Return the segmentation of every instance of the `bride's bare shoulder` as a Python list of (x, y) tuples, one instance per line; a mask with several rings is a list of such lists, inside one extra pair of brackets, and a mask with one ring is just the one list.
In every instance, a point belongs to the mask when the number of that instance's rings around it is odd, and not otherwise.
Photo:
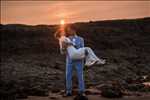
[(60, 41), (65, 42), (70, 41), (70, 39), (69, 38), (65, 36), (61, 36), (60, 39)]

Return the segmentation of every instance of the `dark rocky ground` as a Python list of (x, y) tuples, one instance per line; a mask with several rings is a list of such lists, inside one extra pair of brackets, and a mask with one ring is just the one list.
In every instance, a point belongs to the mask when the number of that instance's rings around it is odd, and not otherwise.
[[(100, 95), (107, 97), (122, 97), (122, 95), (140, 95), (140, 93), (146, 93), (150, 91), (150, 87), (142, 84), (144, 82), (150, 82), (150, 18), (144, 18), (142, 19), (122, 20), (89, 22), (85, 23), (76, 23), (72, 24), (79, 34), (81, 36), (85, 39), (85, 44), (93, 49), (99, 57), (107, 59), (107, 64), (98, 66), (93, 66), (89, 68), (85, 68), (85, 75), (86, 87), (89, 88), (91, 87), (96, 88), (101, 91)], [(34, 26), (15, 24), (11, 24), (7, 25), (0, 25), (1, 43), (1, 52), (0, 81), (0, 89), (1, 99), (4, 100), (6, 99), (11, 100), (18, 98), (26, 98), (30, 95), (41, 96), (48, 96), (50, 91), (53, 92), (61, 92), (65, 87), (65, 57), (59, 54), (58, 42), (53, 36), (57, 26), (51, 25), (40, 25)], [(74, 88), (78, 87), (77, 86), (77, 80), (74, 74)], [(88, 90), (86, 93), (92, 94)]]

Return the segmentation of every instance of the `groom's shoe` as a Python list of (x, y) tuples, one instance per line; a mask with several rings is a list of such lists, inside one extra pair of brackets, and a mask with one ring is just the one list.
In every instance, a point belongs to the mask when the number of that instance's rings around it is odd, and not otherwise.
[(87, 95), (85, 95), (82, 93), (83, 94), (79, 94), (73, 99), (76, 100), (87, 100), (89, 99), (85, 96)]
[(62, 96), (64, 97), (69, 97), (73, 95), (71, 93), (67, 93)]
[(72, 94), (71, 93), (67, 93), (66, 96), (72, 96)]

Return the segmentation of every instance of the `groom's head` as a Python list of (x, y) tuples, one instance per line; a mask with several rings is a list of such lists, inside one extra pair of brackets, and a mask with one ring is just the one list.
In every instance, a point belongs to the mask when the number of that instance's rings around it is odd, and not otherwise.
[(69, 36), (75, 36), (76, 34), (75, 30), (70, 26), (67, 26), (65, 29), (66, 34), (67, 38)]

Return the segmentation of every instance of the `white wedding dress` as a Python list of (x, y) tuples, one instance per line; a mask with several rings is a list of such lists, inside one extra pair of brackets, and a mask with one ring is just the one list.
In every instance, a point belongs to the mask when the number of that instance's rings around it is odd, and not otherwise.
[(97, 64), (105, 64), (105, 60), (99, 59), (95, 54), (92, 49), (88, 47), (84, 47), (77, 49), (73, 46), (76, 45), (73, 43), (75, 42), (73, 42), (68, 38), (64, 36), (62, 36), (59, 40), (60, 50), (63, 54), (63, 51), (65, 47), (66, 44), (66, 49), (68, 54), (71, 59), (76, 60), (81, 59), (85, 59), (85, 64), (86, 66), (90, 66), (96, 63)]

